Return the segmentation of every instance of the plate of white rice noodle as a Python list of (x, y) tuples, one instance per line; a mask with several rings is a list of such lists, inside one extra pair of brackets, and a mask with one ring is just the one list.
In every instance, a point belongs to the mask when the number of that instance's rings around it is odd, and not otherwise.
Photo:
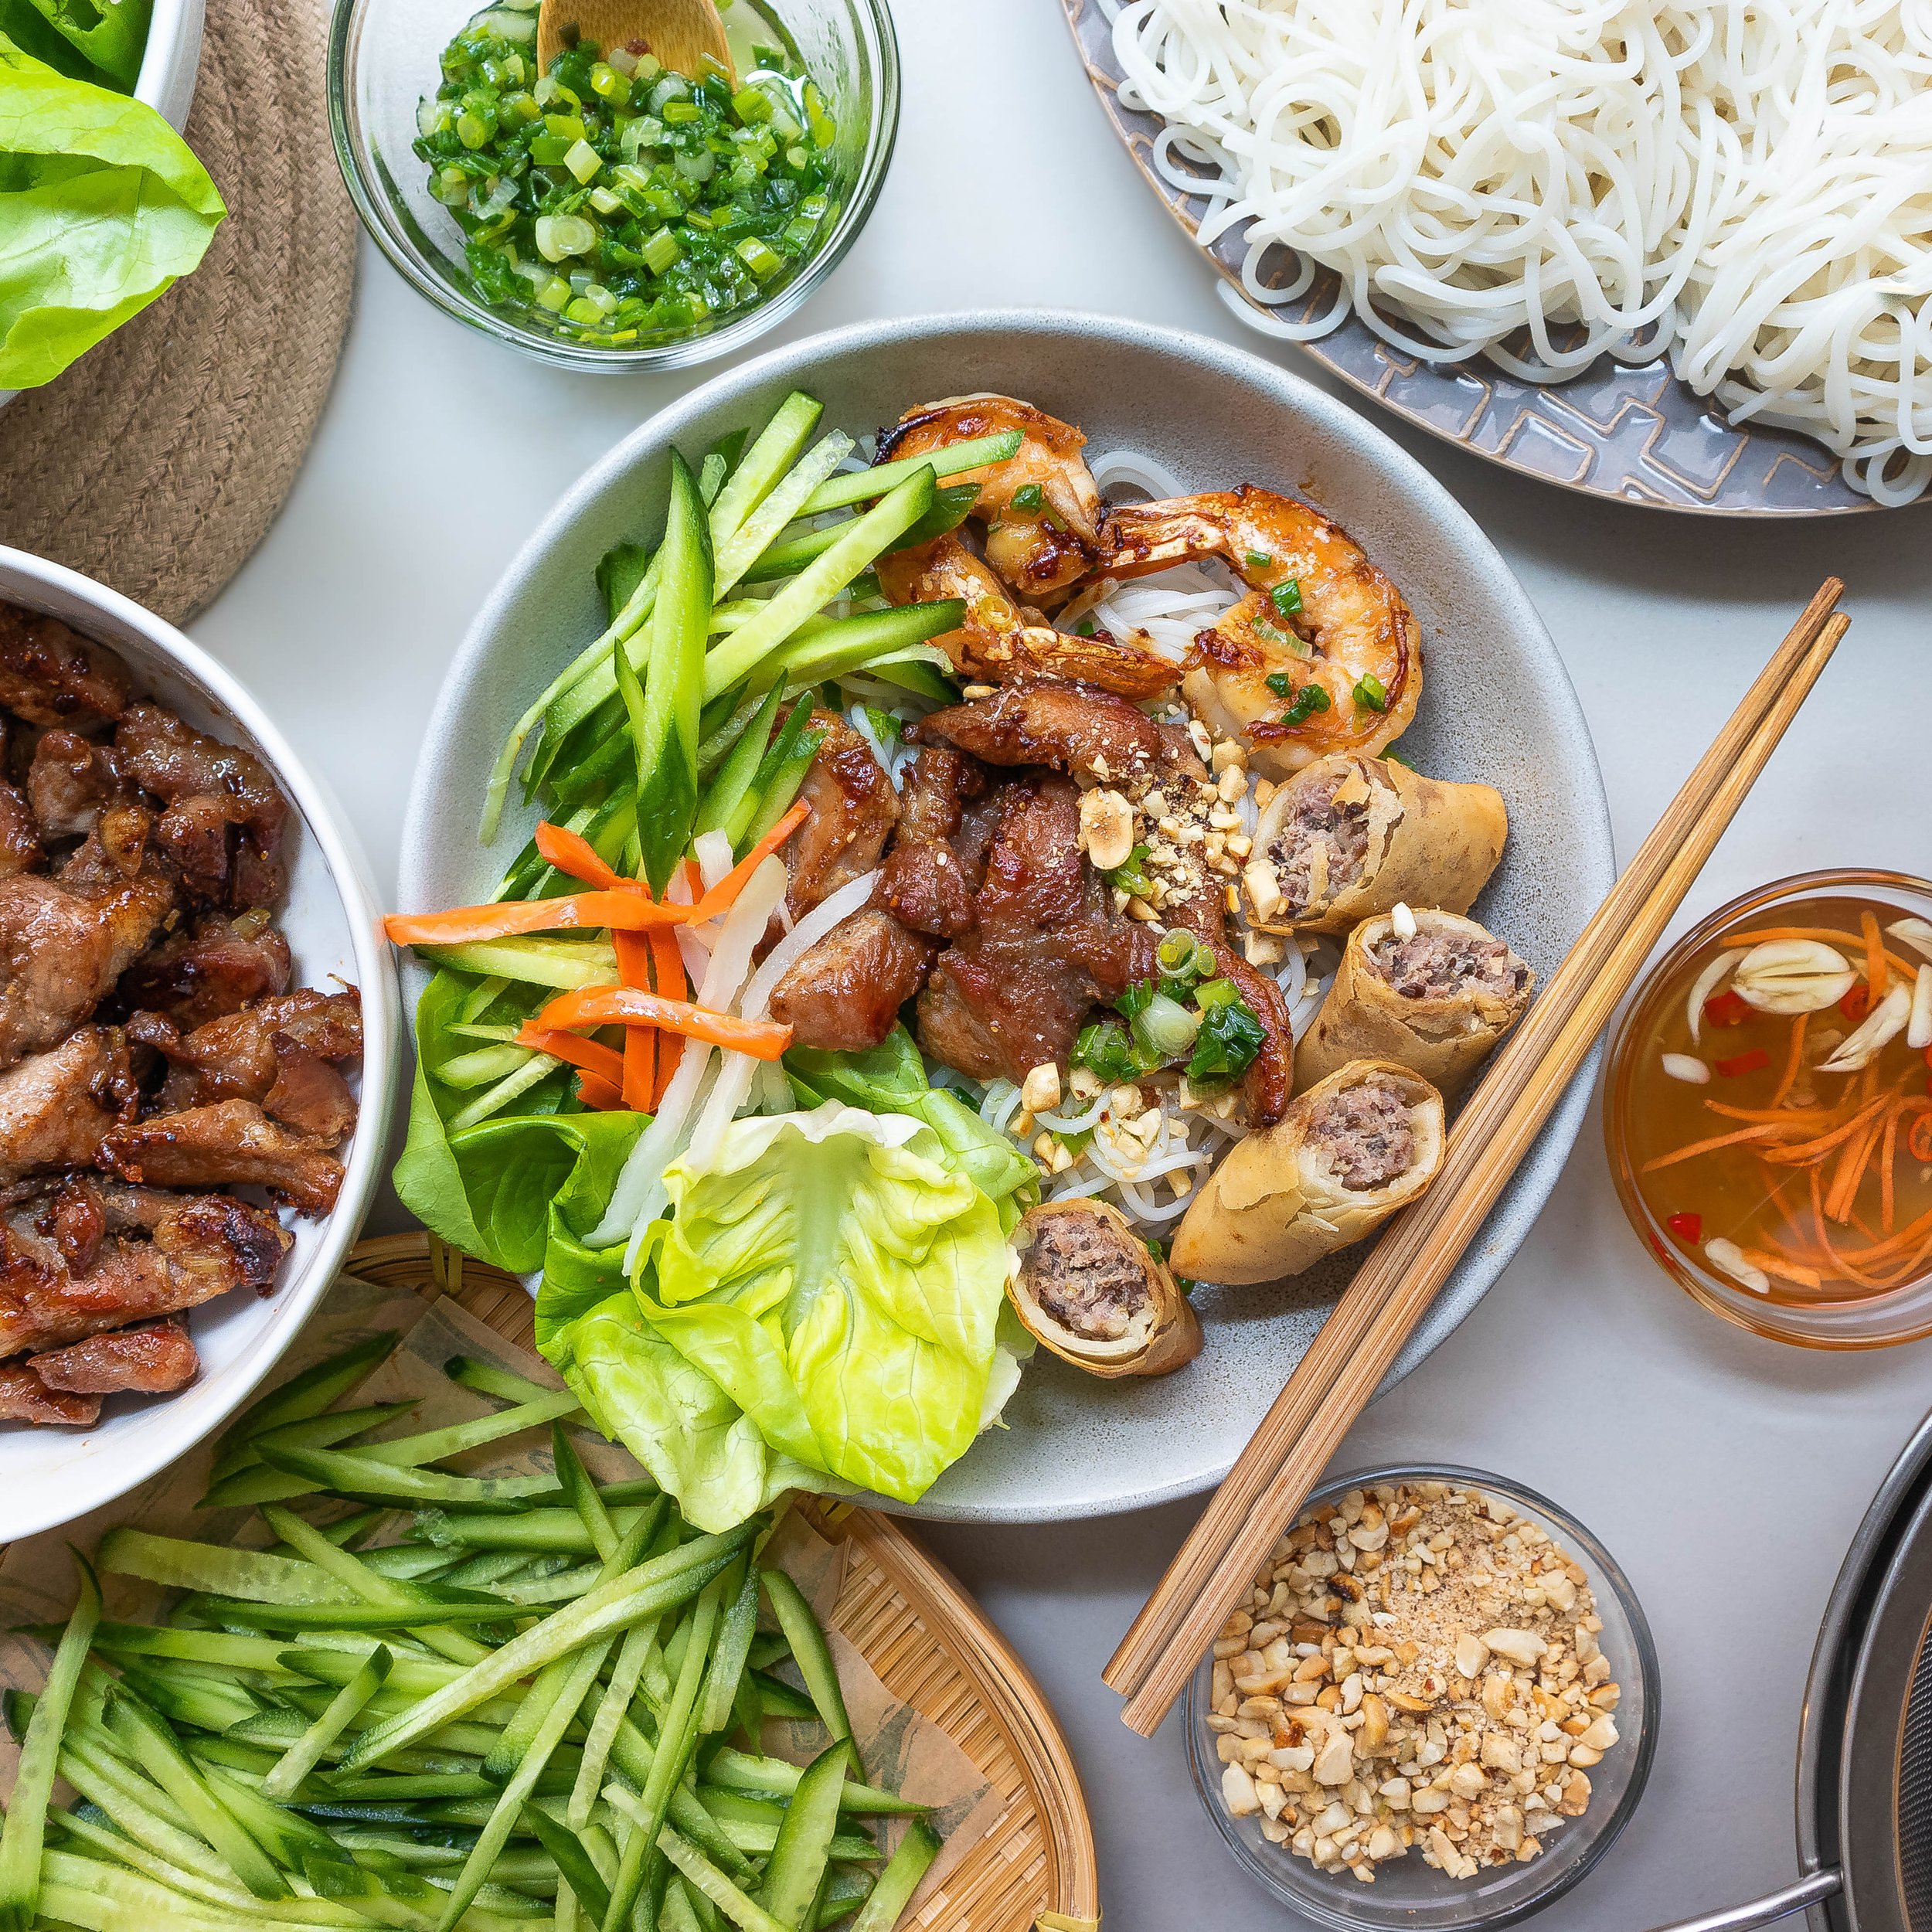
[(1911, 503), (1932, 485), (1932, 0), (1066, 0), (1101, 100), (1155, 188), (1222, 267), (1230, 307), (1261, 331), (1296, 343), (1420, 426), (1546, 480), (1645, 503), (1729, 513), (1811, 513)]

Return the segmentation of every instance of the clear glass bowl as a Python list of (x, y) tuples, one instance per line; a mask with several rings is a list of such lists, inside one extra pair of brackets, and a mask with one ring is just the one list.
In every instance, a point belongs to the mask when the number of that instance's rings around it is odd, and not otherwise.
[(1614, 1713), (1621, 1736), (1590, 1773), (1594, 1793), (1584, 1813), (1539, 1835), (1545, 1849), (1529, 1862), (1485, 1869), (1475, 1879), (1458, 1880), (1425, 1862), (1417, 1850), (1379, 1865), (1373, 1883), (1359, 1882), (1349, 1870), (1325, 1871), (1262, 1835), (1260, 1815), (1234, 1818), (1223, 1801), (1216, 1735), (1206, 1723), (1212, 1707), (1213, 1656), (1205, 1658), (1188, 1687), (1185, 1724), (1191, 1770), (1201, 1801), (1243, 1870), (1281, 1903), (1338, 1932), (1463, 1932), (1512, 1924), (1563, 1896), (1590, 1870), (1624, 1828), (1641, 1798), (1654, 1757), (1660, 1700), (1659, 1668), (1648, 1626), (1628, 1580), (1602, 1546), (1581, 1525), (1539, 1494), (1488, 1473), (1462, 1468), (1389, 1466), (1350, 1473), (1324, 1484), (1304, 1509), (1379, 1484), (1441, 1481), (1502, 1498), (1520, 1515), (1540, 1524), (1560, 1549), (1584, 1569), (1604, 1628), (1597, 1638), (1622, 1696)]
[(736, 351), (798, 308), (841, 262), (871, 214), (893, 148), (900, 107), (899, 53), (886, 0), (783, 0), (767, 9), (825, 97), (838, 130), (833, 152), (842, 209), (816, 251), (752, 304), (700, 331), (611, 347), (560, 338), (522, 313), (486, 302), (471, 287), (457, 223), (428, 191), (428, 168), (413, 153), (418, 102), (440, 85), (441, 51), (480, 5), (480, 0), (336, 0), (330, 34), (328, 80), (332, 128), (338, 162), (354, 204), (376, 243), (418, 291), (455, 318), (556, 366), (580, 371), (629, 374), (685, 366)]
[(1887, 1346), (1932, 1335), (1932, 1265), (1894, 1288), (1835, 1294), (1804, 1291), (1779, 1282), (1761, 1296), (1709, 1268), (1664, 1227), (1638, 1185), (1630, 1141), (1638, 1049), (1658, 1023), (1660, 1002), (1679, 996), (1685, 968), (1698, 952), (1736, 927), (1796, 900), (1840, 893), (1894, 903), (1901, 913), (1932, 920), (1932, 882), (1883, 869), (1839, 869), (1800, 874), (1772, 883), (1719, 907), (1679, 940), (1648, 973), (1617, 1029), (1610, 1060), (1604, 1120), (1611, 1174), (1628, 1217), (1651, 1256), (1668, 1275), (1703, 1305), (1734, 1323), (1761, 1335), (1799, 1345), (1842, 1350)]

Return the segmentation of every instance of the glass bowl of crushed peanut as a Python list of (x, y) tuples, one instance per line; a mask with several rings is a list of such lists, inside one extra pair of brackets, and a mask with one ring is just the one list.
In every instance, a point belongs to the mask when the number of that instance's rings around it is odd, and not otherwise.
[(1202, 1800), (1242, 1866), (1279, 1900), (1333, 1927), (1488, 1927), (1512, 1923), (1569, 1891), (1604, 1855), (1634, 1811), (1650, 1770), (1658, 1715), (1658, 1665), (1648, 1626), (1626, 1578), (1594, 1536), (1542, 1495), (1487, 1473), (1447, 1468), (1373, 1470), (1335, 1480), (1315, 1492), (1189, 1684), (1187, 1726), (1192, 1768)]

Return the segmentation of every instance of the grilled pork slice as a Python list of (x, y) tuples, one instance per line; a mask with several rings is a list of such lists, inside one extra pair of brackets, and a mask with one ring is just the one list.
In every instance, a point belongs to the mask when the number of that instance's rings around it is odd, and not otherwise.
[(102, 1402), (99, 1396), (67, 1393), (51, 1389), (29, 1366), (22, 1362), (0, 1363), (0, 1420), (45, 1425), (90, 1426), (98, 1420)]
[(175, 1195), (107, 1183), (96, 1190), (107, 1231), (87, 1267), (74, 1268), (55, 1237), (53, 1205), (46, 1196), (19, 1204), (0, 1215), (0, 1355), (60, 1348), (101, 1332), (189, 1308), (238, 1287), (266, 1292), (292, 1240), (272, 1213), (226, 1196)]
[(953, 938), (978, 923), (974, 898), (983, 871), (985, 839), (979, 838), (976, 866), (966, 852), (967, 805), (986, 791), (985, 774), (977, 761), (947, 747), (930, 747), (919, 752), (906, 779), (897, 831), (873, 900), (906, 927), (940, 938)]
[(87, 1017), (121, 972), (139, 954), (172, 904), (172, 890), (158, 875), (142, 874), (100, 896), (87, 896), (45, 876), (24, 874), (0, 879), (0, 1067), (10, 1066), (24, 1055), (55, 1046)]
[(148, 1393), (172, 1393), (189, 1384), (199, 1369), (198, 1352), (185, 1325), (170, 1318), (104, 1333), (31, 1358), (31, 1369), (49, 1389), (83, 1395), (101, 1395), (127, 1391)]
[(125, 1037), (119, 1029), (87, 1026), (78, 1029), (56, 1049), (29, 1057), (0, 1075), (0, 1182), (11, 1182), (45, 1168), (92, 1166), (107, 1131), (114, 1124), (121, 1106), (135, 1094)]
[(331, 995), (309, 988), (262, 1000), (240, 1012), (214, 1019), (184, 1036), (165, 1015), (139, 1012), (129, 1021), (129, 1035), (160, 1051), (171, 1063), (160, 1104), (168, 1112), (192, 1108), (233, 1098), (254, 1101), (272, 1118), (331, 1147), (353, 1130), (357, 1104), (336, 1064), (360, 1057), (362, 1040), (359, 995), (353, 988)]
[(1080, 1027), (1092, 1005), (1114, 999), (1131, 985), (1155, 975), (1154, 938), (1148, 929), (1114, 913), (1106, 883), (1080, 850), (1079, 792), (1066, 778), (1032, 774), (999, 787), (1002, 811), (976, 903), (977, 926), (940, 955), (919, 1002), (920, 1042), (933, 1057), (976, 1078), (1022, 1080), (1032, 1066), (1052, 1060), (1064, 1070)]
[(0, 705), (31, 724), (86, 730), (119, 718), (128, 706), (132, 688), (127, 670), (111, 652), (80, 636), (58, 621), (0, 604)]
[(185, 1032), (288, 988), (293, 966), (287, 941), (273, 926), (266, 911), (253, 910), (230, 919), (219, 914), (203, 914), (191, 930), (175, 933), (137, 961), (123, 979), (121, 992), (130, 1006), (162, 1012)]
[(42, 836), (52, 839), (84, 836), (94, 829), (105, 805), (130, 798), (132, 791), (114, 751), (75, 732), (55, 728), (44, 732), (37, 741), (26, 776), (26, 798)]
[(831, 1050), (858, 1051), (877, 1045), (891, 1032), (902, 1005), (919, 992), (935, 951), (930, 940), (909, 931), (889, 913), (870, 906), (843, 921), (792, 965), (773, 992), (770, 1005), (774, 1017), (793, 1027), (798, 1044)]
[(316, 1142), (272, 1121), (252, 1101), (232, 1099), (118, 1126), (103, 1140), (102, 1159), (127, 1181), (151, 1188), (199, 1189), (234, 1185), (260, 1185), (306, 1213), (319, 1216), (332, 1210), (343, 1179), (344, 1168)]
[(910, 735), (922, 745), (948, 744), (992, 765), (1044, 765), (1087, 781), (1117, 785), (1157, 775), (1172, 761), (1172, 746), (1161, 727), (1128, 700), (1092, 687), (1053, 679), (1007, 685), (992, 694), (934, 712), (913, 726)]
[(0, 876), (10, 876), (32, 869), (43, 861), (39, 828), (27, 801), (14, 786), (0, 781)]
[(826, 733), (801, 789), (800, 798), (811, 808), (809, 817), (787, 843), (784, 855), (788, 872), (787, 906), (794, 920), (843, 886), (876, 868), (898, 820), (900, 808), (890, 780), (863, 737), (836, 713), (818, 709), (811, 714), (809, 729)]
[(289, 814), (288, 802), (266, 766), (247, 750), (204, 735), (160, 706), (141, 702), (128, 706), (116, 730), (115, 750), (127, 774), (166, 806), (156, 831), (157, 842), (179, 867), (186, 887), (196, 900), (240, 909), (281, 903), (287, 877), (279, 847)]

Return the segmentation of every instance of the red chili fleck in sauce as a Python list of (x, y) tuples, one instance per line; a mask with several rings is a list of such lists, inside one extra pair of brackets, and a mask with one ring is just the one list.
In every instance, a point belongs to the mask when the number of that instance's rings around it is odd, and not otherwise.
[(1672, 1233), (1687, 1244), (1696, 1245), (1700, 1242), (1702, 1233), (1702, 1216), (1695, 1213), (1682, 1213), (1668, 1216), (1666, 1224)]
[(1763, 1048), (1753, 1048), (1732, 1058), (1715, 1061), (1714, 1066), (1716, 1073), (1726, 1079), (1735, 1078), (1767, 1067), (1770, 1064), (1769, 1053)]

